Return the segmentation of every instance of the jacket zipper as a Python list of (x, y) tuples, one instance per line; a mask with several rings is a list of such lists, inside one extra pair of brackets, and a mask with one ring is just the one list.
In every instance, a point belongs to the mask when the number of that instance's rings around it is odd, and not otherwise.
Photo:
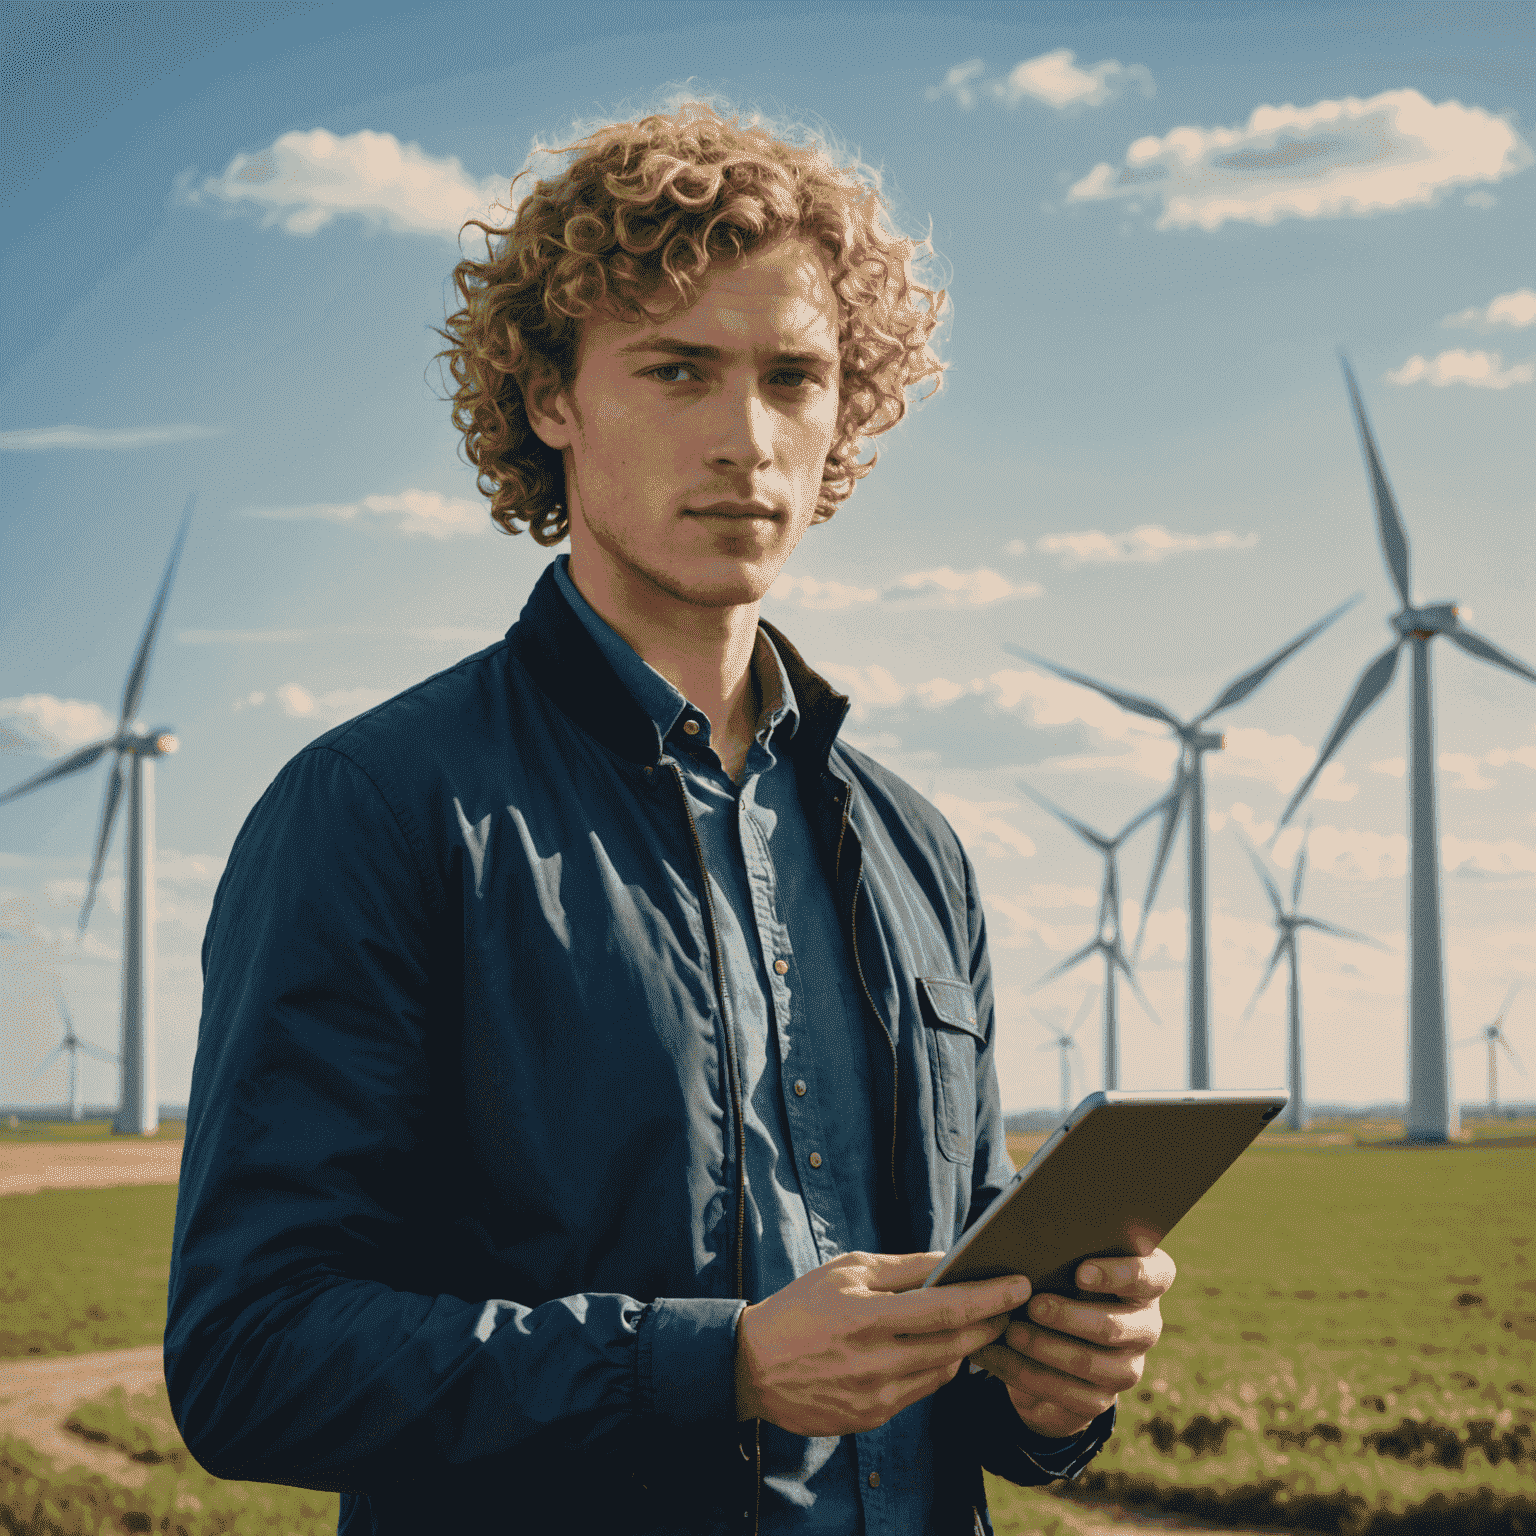
[(708, 872), (681, 770), (676, 762), (669, 759), (668, 763), (676, 782), (689, 828), (700, 876), (714, 982), (726, 1037), (727, 1053), (736, 1141), (736, 1205), (737, 1215), (735, 1245), (736, 1296), (744, 1300), (744, 1213), (745, 1185), (744, 1170), (745, 1136), (740, 1084), (734, 1037), (727, 1008), (726, 989), (712, 898), (708, 887)]
[[(745, 1135), (740, 1083), (734, 1036), (727, 1007), (726, 990), (713, 902), (708, 883), (708, 871), (680, 766), (669, 759), (689, 828), (700, 876), (713, 977), (725, 1035), (736, 1138), (736, 1230), (735, 1243), (736, 1295), (745, 1300), (744, 1280)], [(761, 1460), (761, 1420), (754, 1420), (754, 1481), (753, 1536), (758, 1536), (762, 1483)]]
[[(872, 1014), (881, 1025), (881, 1032), (890, 1050), (892, 1063), (892, 1123), (889, 1172), (893, 1201), (896, 1196), (896, 1153), (899, 1063), (897, 1048), (868, 988), (859, 957), (856, 927), (856, 917), (859, 891), (862, 885), (862, 868), (856, 881), (850, 913), (850, 943), (856, 971), (863, 994)], [(843, 802), (842, 817), (834, 865), (834, 882), (839, 875), (842, 849), (849, 822), (852, 794), (852, 788), (850, 784)]]

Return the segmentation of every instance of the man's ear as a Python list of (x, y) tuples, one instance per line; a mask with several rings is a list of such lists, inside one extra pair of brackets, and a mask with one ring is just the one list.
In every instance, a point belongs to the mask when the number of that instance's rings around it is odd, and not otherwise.
[(569, 395), (556, 372), (546, 368), (523, 384), (525, 410), (531, 429), (547, 447), (561, 452), (575, 441), (575, 415)]

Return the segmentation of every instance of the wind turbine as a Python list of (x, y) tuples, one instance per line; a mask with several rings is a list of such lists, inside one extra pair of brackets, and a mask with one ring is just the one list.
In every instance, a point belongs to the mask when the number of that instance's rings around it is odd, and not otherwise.
[(105, 1062), (115, 1064), (119, 1058), (83, 1040), (75, 1033), (73, 1022), (61, 992), (56, 999), (61, 1018), (65, 1026), (65, 1035), (61, 1042), (34, 1072), (34, 1076), (44, 1071), (64, 1052), (69, 1052), (69, 1108), (71, 1121), (78, 1122), (82, 1119), (82, 1107), (78, 1087), (77, 1057), (80, 1050)]
[(1453, 1098), (1445, 1008), (1429, 645), (1440, 634), (1469, 654), (1534, 682), (1536, 671), (1461, 624), (1453, 601), (1416, 606), (1411, 596), (1409, 550), (1406, 534), (1379, 456), (1356, 382), (1347, 360), (1341, 358), (1369, 476), (1385, 560), (1403, 607), (1389, 618), (1398, 638), (1365, 669), (1326, 739), (1313, 766), (1297, 788), (1276, 827), (1284, 827), (1355, 724), (1378, 701), (1393, 679), (1400, 649), (1409, 646), (1412, 666), (1409, 742), (1408, 1085), (1407, 1140), (1444, 1143), (1459, 1134), (1459, 1113)]
[(1060, 1090), (1061, 1112), (1064, 1116), (1072, 1106), (1071, 1091), (1071, 1065), (1068, 1052), (1080, 1049), (1073, 1037), (1086, 1018), (1093, 1000), (1093, 994), (1091, 990), (1085, 996), (1070, 1030), (1063, 1033), (1035, 1011), (1035, 1017), (1043, 1026), (1054, 1032), (1056, 1038), (1036, 1048), (1041, 1051), (1055, 1049), (1060, 1050)]
[(1289, 912), (1257, 851), (1244, 836), (1243, 841), (1271, 903), (1278, 939), (1262, 978), (1242, 1017), (1249, 1018), (1283, 957), (1288, 960), (1289, 976), (1288, 1009), (1288, 1073), (1289, 1101), (1286, 1120), (1293, 1132), (1303, 1129), (1306, 1123), (1303, 1095), (1301, 1004), (1297, 931), (1308, 927), (1336, 937), (1383, 948), (1377, 941), (1369, 937), (1300, 913), (1299, 904), (1307, 862), (1307, 843), (1304, 837), (1293, 870)]
[(145, 688), (152, 651), (190, 524), (195, 498), (189, 497), (157, 594), (127, 675), (117, 729), (107, 738), (77, 750), (41, 773), (0, 794), (0, 804), (85, 769), (110, 751), (114, 756), (102, 808), (98, 838), (76, 932), (83, 938), (91, 914), (126, 779), (128, 796), (120, 1063), (120, 1101), (112, 1126), (116, 1133), (152, 1135), (158, 1126), (155, 1062), (154, 997), (154, 759), (175, 751), (179, 744), (169, 726), (143, 727), (135, 717)]
[(1096, 952), (1103, 956), (1105, 968), (1104, 1001), (1104, 1076), (1106, 1089), (1118, 1088), (1118, 1049), (1115, 978), (1117, 969), (1123, 974), (1150, 1018), (1158, 1019), (1135, 977), (1123, 949), (1120, 916), (1117, 852), (1126, 839), (1166, 803), (1161, 799), (1138, 814), (1112, 838), (1088, 826), (1021, 782), (1019, 788), (1104, 856), (1104, 873), (1094, 940), (1047, 973), (1036, 984), (1037, 988), (1070, 970)]
[(1497, 1109), (1497, 1048), (1501, 1047), (1519, 1071), (1524, 1074), (1523, 1064), (1508, 1042), (1502, 1028), (1510, 1005), (1520, 988), (1518, 981), (1511, 988), (1492, 1023), (1487, 1025), (1476, 1035), (1457, 1042), (1460, 1046), (1486, 1040), (1488, 1055), (1488, 1111), (1491, 1116)]
[(1188, 1086), (1193, 1089), (1210, 1088), (1209, 999), (1206, 876), (1206, 825), (1203, 754), (1224, 748), (1224, 736), (1204, 730), (1205, 721), (1252, 695), (1275, 669), (1359, 600), (1356, 596), (1330, 612), (1261, 663), (1229, 683), (1206, 709), (1186, 723), (1154, 700), (1123, 691), (1057, 665), (1009, 643), (1002, 646), (1009, 653), (1043, 667), (1059, 677), (1098, 692), (1129, 711), (1170, 725), (1182, 745), (1172, 790), (1163, 802), (1164, 817), (1134, 952), (1138, 952), (1147, 921), (1181, 816), (1187, 809), (1189, 878)]

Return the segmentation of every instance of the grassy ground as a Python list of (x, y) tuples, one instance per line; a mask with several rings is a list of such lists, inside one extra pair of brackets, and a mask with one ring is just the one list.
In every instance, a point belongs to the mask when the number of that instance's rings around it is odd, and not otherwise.
[(165, 1532), (169, 1536), (214, 1536), (225, 1532), (254, 1536), (330, 1536), (336, 1529), (340, 1504), (338, 1495), (276, 1486), (222, 1481), (207, 1474), (190, 1458), (177, 1434), (163, 1385), (154, 1395), (129, 1397), (119, 1387), (78, 1407), (66, 1427), (85, 1442), (111, 1447), (149, 1468), (149, 1477), (134, 1489), (76, 1467), (60, 1473), (27, 1446), (12, 1439), (0, 1439), (0, 1529), (12, 1536), (97, 1536), (120, 1532)]
[[(0, 1146), (44, 1142), (111, 1141), (114, 1137), (110, 1120), (83, 1120), (75, 1123), (67, 1119), (47, 1121), (24, 1120), (13, 1116), (0, 1120)], [(161, 1122), (153, 1137), (126, 1137), (121, 1139), (134, 1141), (149, 1140), (184, 1140), (185, 1122), (181, 1120), (166, 1120)]]
[[(1139, 1390), (1123, 1396), (1116, 1436), (1071, 1492), (1216, 1519), (1354, 1533), (1536, 1531), (1536, 1272), (1531, 1241), (1536, 1229), (1536, 1147), (1408, 1149), (1266, 1139), (1242, 1158), (1164, 1243), (1181, 1272), (1163, 1307), (1167, 1328)], [(1000, 1530), (1033, 1531), (1059, 1499), (988, 1481)]]
[[(1181, 1272), (1163, 1307), (1167, 1328), (1140, 1388), (1122, 1399), (1118, 1433), (1070, 1494), (1209, 1517), (1360, 1536), (1536, 1533), (1536, 1147), (1406, 1149), (1328, 1139), (1327, 1126), (1299, 1137), (1265, 1134), (1165, 1242)], [(152, 1343), (160, 1339), (175, 1188), (148, 1186), (0, 1198), (0, 1355), (23, 1356)], [(30, 1535), (152, 1529), (194, 1536), (229, 1530), (283, 1533), (334, 1530), (335, 1504), (316, 1494), (209, 1480), (178, 1451), (163, 1400), (107, 1400), (80, 1416), (81, 1433), (100, 1433), (130, 1453), (156, 1453), (145, 1487), (126, 1491), (88, 1474), (56, 1476), (22, 1445), (0, 1446), (0, 1530)], [(1070, 1498), (988, 1481), (995, 1523), (1003, 1536), (1086, 1530)], [(1495, 1122), (1500, 1138), (1530, 1130)], [(1401, 1134), (1388, 1124), (1375, 1142)]]
[(0, 1358), (78, 1353), (157, 1343), (165, 1326), (170, 1252), (177, 1188), (173, 1185), (145, 1185), (116, 1188), (48, 1191), (0, 1198)]

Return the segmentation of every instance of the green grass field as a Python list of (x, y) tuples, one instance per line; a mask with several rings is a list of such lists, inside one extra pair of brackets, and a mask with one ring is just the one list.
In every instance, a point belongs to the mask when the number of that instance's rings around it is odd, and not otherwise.
[[(66, 1120), (43, 1121), (23, 1120), (17, 1117), (0, 1120), (0, 1146), (45, 1142), (52, 1143), (109, 1141), (114, 1135), (110, 1120), (84, 1120), (77, 1122)], [(151, 1140), (184, 1140), (185, 1122), (181, 1120), (164, 1120), (152, 1137), (123, 1138), (130, 1141)]]
[[(1098, 1499), (1240, 1523), (1373, 1536), (1536, 1533), (1536, 1148), (1516, 1145), (1416, 1150), (1265, 1136), (1165, 1241), (1181, 1272), (1163, 1307), (1167, 1328), (1139, 1390), (1122, 1397), (1117, 1436), (1070, 1491), (1019, 1490), (989, 1477), (989, 1496), (999, 1533), (1074, 1533), (1088, 1528), (1073, 1499)], [(150, 1344), (160, 1339), (175, 1188), (148, 1186), (0, 1198), (0, 1353), (14, 1357)], [(143, 1488), (128, 1491), (92, 1474), (53, 1474), (26, 1446), (0, 1446), (0, 1530), (34, 1536), (154, 1529), (190, 1536), (233, 1530), (307, 1535), (335, 1529), (334, 1498), (207, 1478), (178, 1445), (162, 1394), (154, 1399), (105, 1398), (79, 1414), (77, 1432), (139, 1455), (152, 1470)]]

